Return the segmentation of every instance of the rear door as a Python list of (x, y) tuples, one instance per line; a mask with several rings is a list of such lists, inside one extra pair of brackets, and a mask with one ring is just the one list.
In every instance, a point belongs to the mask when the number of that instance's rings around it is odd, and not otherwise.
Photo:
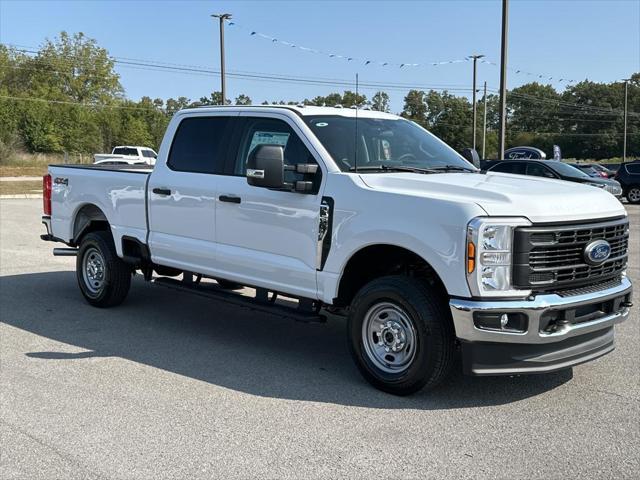
[(159, 162), (150, 177), (148, 188), (149, 220), (149, 243), (152, 259), (156, 263), (196, 272), (207, 273), (214, 269), (216, 253), (215, 242), (215, 225), (217, 184), (218, 174), (223, 171), (229, 149), (229, 139), (234, 127), (236, 114), (230, 115), (226, 112), (186, 117), (179, 124), (173, 138), (166, 162)]
[[(226, 176), (220, 177), (218, 185), (218, 198), (216, 214), (217, 266), (221, 277), (250, 285), (261, 286), (300, 296), (314, 298), (317, 294), (316, 278), (319, 218), (322, 193), (323, 166), (317, 154), (292, 121), (283, 115), (253, 113), (247, 112), (240, 115), (242, 126), (237, 137), (237, 155)], [(319, 165), (317, 175), (309, 177), (290, 171), (285, 174), (285, 181), (314, 180), (314, 190), (309, 193), (272, 190), (248, 185), (245, 175), (248, 156), (260, 144), (275, 144), (284, 146), (285, 164), (314, 163)]]

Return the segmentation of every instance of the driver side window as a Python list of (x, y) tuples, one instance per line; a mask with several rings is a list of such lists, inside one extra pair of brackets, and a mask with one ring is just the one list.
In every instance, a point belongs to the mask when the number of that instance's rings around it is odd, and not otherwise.
[[(284, 147), (284, 165), (311, 164), (317, 164), (315, 159), (299, 137), (287, 123), (281, 120), (265, 118), (247, 118), (240, 144), (234, 168), (234, 175), (246, 176), (247, 162), (249, 157), (254, 150), (261, 145), (278, 145)], [(293, 171), (285, 171), (285, 181), (292, 183), (299, 180), (310, 180), (308, 175), (300, 174)], [(313, 183), (318, 187), (321, 179), (321, 171), (319, 168)]]

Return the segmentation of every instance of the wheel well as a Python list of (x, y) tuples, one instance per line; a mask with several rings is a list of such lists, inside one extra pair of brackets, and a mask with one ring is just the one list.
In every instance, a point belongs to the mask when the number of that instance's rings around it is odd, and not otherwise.
[(80, 243), (83, 237), (90, 232), (101, 231), (110, 231), (110, 227), (106, 217), (100, 208), (92, 204), (86, 204), (77, 213), (74, 220), (73, 237), (72, 242), (76, 245)]
[(377, 278), (388, 275), (396, 275), (400, 274), (422, 279), (446, 295), (446, 288), (435, 271), (422, 257), (407, 249), (392, 245), (380, 244), (366, 247), (355, 253), (349, 260), (345, 268), (339, 284), (338, 295), (334, 302), (336, 306), (348, 306), (356, 294), (364, 285)]

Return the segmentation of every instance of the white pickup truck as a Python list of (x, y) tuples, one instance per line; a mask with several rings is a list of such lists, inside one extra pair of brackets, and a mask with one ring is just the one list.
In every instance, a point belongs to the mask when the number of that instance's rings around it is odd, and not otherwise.
[[(544, 178), (480, 172), (447, 145), (413, 122), (382, 112), (322, 107), (228, 107), (193, 108), (176, 113), (165, 134), (155, 168), (76, 166), (51, 166), (44, 180), (45, 240), (68, 244), (53, 253), (77, 256), (77, 279), (82, 294), (91, 305), (110, 308), (126, 299), (133, 273), (139, 269), (147, 280), (296, 318), (320, 321), (329, 314), (346, 318), (350, 349), (363, 376), (377, 388), (400, 395), (437, 385), (450, 370), (457, 351), (461, 350), (463, 371), (477, 375), (516, 374), (548, 372), (591, 360), (614, 350), (614, 325), (628, 318), (632, 287), (626, 274), (629, 225), (624, 207), (610, 193), (583, 185)], [(229, 291), (239, 285), (256, 289), (254, 297)]]
[(116, 146), (113, 149), (111, 154), (94, 154), (94, 164), (115, 165), (125, 165), (123, 164), (135, 165), (139, 164), (154, 165), (158, 154), (152, 148), (137, 146)]

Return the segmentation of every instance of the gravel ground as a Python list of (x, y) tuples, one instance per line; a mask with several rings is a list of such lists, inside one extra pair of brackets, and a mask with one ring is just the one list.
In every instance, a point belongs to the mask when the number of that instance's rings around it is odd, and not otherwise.
[[(112, 310), (91, 309), (82, 299), (74, 278), (74, 258), (50, 256), (52, 245), (39, 241), (41, 200), (0, 200), (0, 479), (107, 478), (165, 479), (185, 478), (391, 478), (637, 478), (640, 473), (640, 376), (638, 290), (631, 319), (617, 327), (617, 350), (599, 360), (562, 372), (541, 376), (470, 378), (457, 373), (437, 391), (399, 398), (376, 391), (361, 379), (347, 352), (344, 325), (338, 321), (307, 325), (146, 284), (137, 276), (126, 304)], [(632, 220), (631, 277), (639, 284), (640, 206), (627, 206)]]

